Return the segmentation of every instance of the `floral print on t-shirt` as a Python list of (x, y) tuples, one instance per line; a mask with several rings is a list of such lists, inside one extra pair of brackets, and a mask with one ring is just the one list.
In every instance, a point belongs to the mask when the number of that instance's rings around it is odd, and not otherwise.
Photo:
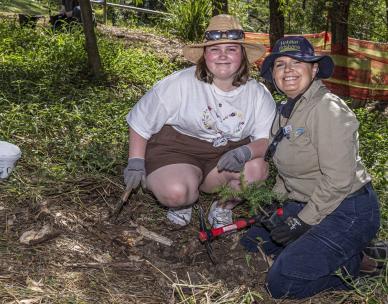
[(226, 145), (232, 134), (235, 134), (241, 132), (245, 123), (243, 113), (235, 108), (226, 103), (218, 102), (217, 106), (213, 106), (209, 105), (207, 107), (203, 112), (202, 117), (202, 122), (205, 128), (213, 133), (219, 136), (213, 140), (213, 146), (217, 147), (220, 146)]

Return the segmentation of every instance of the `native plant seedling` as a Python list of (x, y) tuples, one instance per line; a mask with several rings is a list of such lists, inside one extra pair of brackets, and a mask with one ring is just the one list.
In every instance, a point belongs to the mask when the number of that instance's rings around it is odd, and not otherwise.
[(250, 209), (250, 214), (255, 215), (259, 213), (259, 212), (267, 216), (269, 216), (263, 207), (271, 205), (274, 201), (281, 202), (280, 196), (274, 192), (268, 187), (264, 181), (256, 182), (248, 185), (242, 172), (240, 175), (240, 183), (241, 187), (240, 190), (235, 190), (226, 185), (220, 187), (219, 191), (220, 199), (223, 201), (225, 201), (237, 199), (246, 201), (249, 205)]

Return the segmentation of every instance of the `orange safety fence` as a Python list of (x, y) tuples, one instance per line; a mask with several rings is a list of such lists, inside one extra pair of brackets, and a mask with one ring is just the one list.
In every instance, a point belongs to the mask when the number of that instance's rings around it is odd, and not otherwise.
[[(331, 54), (331, 34), (326, 32), (302, 35), (312, 43), (317, 54), (325, 54), (331, 56), (335, 64), (335, 69), (332, 77), (324, 81), (328, 88), (334, 93), (341, 96), (350, 97), (361, 100), (371, 100), (388, 101), (388, 43), (381, 43), (362, 40), (352, 38), (348, 38), (348, 55)], [(261, 33), (246, 32), (246, 39), (252, 42), (258, 42), (264, 45), (267, 49), (267, 55), (269, 52), (269, 34)], [(263, 59), (256, 63), (260, 66)]]

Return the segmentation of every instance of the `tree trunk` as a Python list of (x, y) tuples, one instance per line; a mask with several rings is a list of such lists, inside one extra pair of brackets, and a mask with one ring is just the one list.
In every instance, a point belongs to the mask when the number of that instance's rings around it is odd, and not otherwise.
[(228, 1), (226, 0), (212, 0), (212, 8), (213, 6), (212, 15), (215, 16), (221, 14), (228, 14)]
[(330, 12), (331, 25), (332, 39), (332, 53), (336, 54), (340, 54), (347, 55), (348, 53), (348, 25), (349, 11), (351, 0), (334, 0), (333, 5)]
[[(270, 19), (269, 35), (270, 45), (270, 50), (272, 50), (277, 40), (284, 37), (284, 32), (285, 20), (283, 12), (280, 9), (280, 5), (279, 0), (269, 0), (268, 3), (269, 3)], [(275, 91), (275, 86), (269, 82), (265, 82), (265, 83), (267, 87), (271, 92)]]
[[(332, 36), (331, 47), (331, 55), (343, 55), (345, 59), (348, 54), (348, 23), (349, 11), (351, 0), (333, 0), (333, 4), (330, 11), (330, 19)], [(349, 76), (348, 69), (334, 70), (335, 77), (347, 82), (349, 81)], [(339, 95), (345, 96), (349, 96), (349, 87), (347, 84)]]
[(270, 48), (272, 49), (276, 41), (281, 38), (284, 37), (284, 15), (282, 11), (280, 11), (280, 5), (279, 0), (269, 0), (270, 20), (269, 36), (270, 40)]
[(94, 30), (94, 26), (92, 13), (92, 9), (91, 5), (90, 0), (81, 0), (80, 3), (82, 18), (83, 27), (85, 35), (86, 43), (86, 47), (88, 58), (89, 67), (93, 76), (96, 78), (100, 78), (103, 74), (102, 67), (97, 45), (97, 41), (96, 36)]
[(385, 1), (386, 9), (386, 23), (388, 29), (388, 0)]
[(313, 33), (318, 33), (323, 31), (323, 30), (327, 31), (329, 30), (328, 25), (328, 16), (329, 4), (325, 1), (327, 0), (314, 0), (314, 3), (311, 7), (311, 13), (310, 18), (311, 18), (308, 22), (309, 27), (310, 26), (312, 34)]

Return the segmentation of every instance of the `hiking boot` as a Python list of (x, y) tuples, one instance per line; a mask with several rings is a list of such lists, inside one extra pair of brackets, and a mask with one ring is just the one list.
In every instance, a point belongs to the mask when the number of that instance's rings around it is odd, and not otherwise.
[(366, 276), (370, 276), (370, 277), (383, 275), (386, 267), (388, 255), (388, 241), (372, 241), (363, 251), (363, 257), (361, 263), (360, 270), (360, 274)]
[(211, 225), (212, 228), (217, 228), (228, 225), (233, 223), (232, 214), (232, 210), (223, 208), (217, 206), (218, 202), (219, 201), (215, 201), (212, 205), (209, 212), (208, 216), (208, 220)]
[(374, 259), (379, 260), (386, 260), (388, 257), (388, 240), (383, 240), (385, 241), (371, 241), (365, 249), (363, 250), (364, 254), (365, 254)]
[(192, 212), (192, 207), (188, 207), (190, 208), (169, 208), (168, 212), (167, 213), (167, 219), (171, 222), (177, 225), (181, 226), (185, 226), (189, 224), (191, 220)]

